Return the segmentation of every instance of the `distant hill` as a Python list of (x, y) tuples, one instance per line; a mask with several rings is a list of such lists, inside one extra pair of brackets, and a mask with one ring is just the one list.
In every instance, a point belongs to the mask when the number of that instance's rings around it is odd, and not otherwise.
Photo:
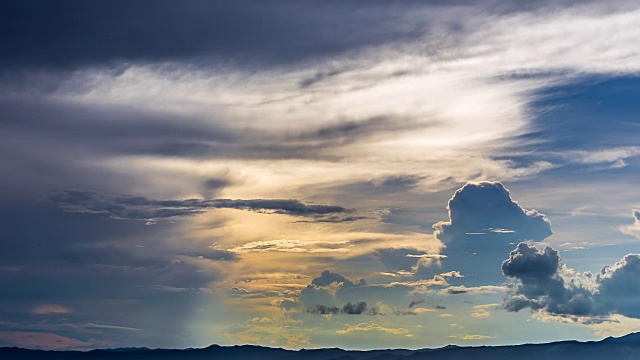
[(498, 346), (464, 347), (450, 346), (438, 349), (350, 351), (334, 348), (297, 351), (248, 345), (225, 347), (214, 345), (200, 349), (162, 349), (128, 348), (84, 351), (50, 351), (15, 348), (0, 348), (0, 359), (5, 360), (85, 360), (107, 360), (114, 359), (123, 360), (156, 359), (171, 360), (175, 359), (186, 360), (222, 359), (243, 360), (413, 360), (480, 360), (484, 359), (499, 360), (505, 359), (514, 360), (549, 360), (556, 359), (561, 360), (640, 359), (640, 333), (634, 333), (618, 338), (609, 338), (596, 342), (563, 341), (545, 344), (531, 344), (508, 346)]

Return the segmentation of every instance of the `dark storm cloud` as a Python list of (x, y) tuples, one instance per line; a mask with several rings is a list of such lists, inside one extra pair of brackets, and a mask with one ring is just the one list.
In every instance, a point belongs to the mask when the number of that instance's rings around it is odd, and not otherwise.
[(417, 300), (411, 301), (408, 307), (411, 308), (414, 306), (425, 302), (425, 299), (421, 299)]
[(499, 264), (513, 247), (513, 243), (524, 241), (541, 241), (552, 234), (549, 220), (537, 211), (525, 209), (512, 199), (508, 190), (500, 182), (482, 182), (480, 183), (469, 183), (457, 190), (448, 202), (449, 220), (439, 222), (433, 225), (437, 237), (446, 246), (442, 253), (449, 257), (442, 261), (444, 269), (457, 270), (462, 272), (468, 285), (477, 286), (500, 283), (502, 278)]
[[(17, 202), (4, 201), (0, 207), (0, 217), (3, 221), (0, 231), (0, 287), (11, 291), (0, 291), (0, 319), (38, 332), (34, 324), (41, 324), (46, 316), (46, 324), (57, 328), (55, 333), (70, 336), (88, 336), (96, 338), (108, 338), (122, 344), (130, 344), (133, 336), (137, 345), (160, 346), (170, 343), (174, 346), (184, 346), (184, 323), (169, 321), (156, 314), (170, 314), (175, 318), (188, 318), (195, 304), (201, 300), (209, 283), (220, 279), (220, 272), (213, 266), (206, 268), (196, 264), (195, 260), (213, 265), (237, 260), (237, 256), (223, 251), (207, 249), (200, 251), (186, 248), (172, 249), (165, 245), (166, 235), (164, 226), (146, 227), (143, 222), (114, 221), (104, 217), (64, 212), (47, 202), (23, 201)], [(31, 310), (42, 304), (58, 304), (69, 310), (67, 314), (32, 315)], [(111, 328), (90, 328), (64, 325), (65, 324), (108, 324)], [(135, 328), (144, 330), (133, 335), (116, 328)], [(168, 332), (176, 335), (170, 339), (164, 338)]]
[[(0, 65), (4, 68), (33, 66), (50, 67), (70, 67), (107, 63), (195, 59), (205, 63), (202, 57), (213, 57), (250, 63), (287, 63), (366, 47), (418, 38), (434, 23), (444, 27), (449, 34), (463, 31), (466, 25), (456, 17), (437, 19), (437, 12), (427, 11), (442, 6), (472, 7), (482, 8), (495, 14), (517, 11), (524, 11), (550, 5), (559, 7), (575, 1), (531, 1), (524, 3), (506, 3), (502, 1), (416, 1), (398, 2), (370, 1), (365, 6), (359, 1), (285, 1), (256, 2), (247, 0), (227, 1), (188, 0), (184, 1), (155, 0), (92, 2), (77, 0), (62, 0), (54, 2), (31, 0), (9, 0), (1, 3), (0, 40), (3, 50), (0, 54)], [(335, 74), (336, 70), (327, 70), (305, 80), (300, 85), (309, 86)], [(410, 16), (420, 10), (422, 16)]]
[(544, 310), (554, 315), (594, 317), (580, 320), (587, 322), (596, 322), (603, 321), (607, 315), (620, 314), (629, 317), (640, 318), (640, 259), (640, 254), (626, 254), (622, 260), (611, 266), (605, 266), (596, 276), (586, 273), (582, 279), (574, 277), (567, 281), (563, 276), (559, 253), (550, 247), (540, 250), (521, 242), (502, 265), (503, 274), (516, 282), (505, 298), (504, 308), (511, 311), (518, 311), (527, 307), (533, 310)]
[(308, 205), (296, 200), (261, 199), (243, 200), (219, 199), (208, 200), (196, 199), (174, 200), (156, 200), (143, 197), (138, 197), (123, 195), (112, 195), (83, 190), (62, 190), (49, 193), (49, 199), (67, 211), (72, 212), (92, 214), (103, 214), (116, 219), (139, 220), (147, 220), (196, 215), (210, 209), (223, 208), (308, 217), (320, 216), (337, 213), (344, 213), (349, 211), (341, 206), (319, 205)]
[(535, 310), (543, 309), (553, 314), (576, 315), (593, 315), (596, 311), (596, 306), (594, 302), (593, 293), (586, 288), (565, 282), (560, 273), (560, 257), (557, 251), (549, 247), (539, 250), (524, 243), (520, 243), (510, 254), (508, 259), (503, 262), (502, 269), (505, 276), (518, 279), (519, 281), (511, 295), (507, 297), (504, 305), (507, 310), (516, 311), (529, 307)]
[[(142, 0), (134, 2), (119, 0), (102, 3), (68, 0), (49, 2), (23, 0), (3, 2), (0, 30), (0, 43), (4, 44), (0, 62), (4, 67), (31, 66), (66, 67), (101, 63), (169, 60), (209, 56), (250, 62), (289, 62), (417, 36), (424, 21), (413, 20), (410, 26), (400, 26), (395, 19), (405, 16), (418, 5), (409, 3), (403, 5), (373, 2), (363, 9), (358, 2), (282, 1), (269, 2), (188, 0), (179, 2)], [(312, 78), (302, 84), (307, 86), (327, 75), (319, 75), (317, 79)]]

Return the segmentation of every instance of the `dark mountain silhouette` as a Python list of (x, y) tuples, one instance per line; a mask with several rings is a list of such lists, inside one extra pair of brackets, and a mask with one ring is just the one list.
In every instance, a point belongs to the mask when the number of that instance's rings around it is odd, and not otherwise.
[(215, 345), (200, 349), (157, 349), (135, 348), (106, 349), (87, 351), (50, 351), (15, 348), (0, 348), (0, 360), (109, 360), (113, 359), (124, 360), (154, 359), (171, 360), (175, 359), (186, 360), (232, 359), (237, 360), (371, 360), (475, 360), (490, 359), (495, 360), (508, 359), (527, 360), (531, 359), (542, 360), (575, 360), (614, 359), (618, 360), (631, 359), (640, 359), (640, 333), (634, 333), (618, 338), (609, 338), (596, 342), (565, 341), (543, 344), (529, 344), (509, 346), (493, 346), (467, 347), (449, 346), (437, 349), (351, 351), (333, 348), (297, 351), (248, 345), (226, 347)]

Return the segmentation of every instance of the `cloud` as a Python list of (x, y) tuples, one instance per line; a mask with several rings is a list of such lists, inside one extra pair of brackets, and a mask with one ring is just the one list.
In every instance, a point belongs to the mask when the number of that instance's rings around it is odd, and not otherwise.
[(46, 315), (47, 314), (66, 314), (71, 312), (69, 309), (63, 306), (55, 304), (43, 304), (35, 307), (31, 310), (31, 313), (34, 314)]
[(612, 168), (622, 168), (627, 166), (625, 160), (640, 156), (640, 147), (636, 146), (627, 146), (623, 147), (618, 147), (586, 151), (584, 150), (578, 150), (564, 151), (556, 155), (573, 162), (583, 164), (607, 164)]
[(244, 253), (261, 252), (278, 252), (301, 253), (305, 253), (344, 252), (348, 251), (351, 243), (347, 241), (339, 241), (335, 242), (323, 241), (281, 240), (266, 240), (247, 243), (236, 247), (230, 248), (228, 251), (232, 253), (236, 253), (240, 254)]
[(603, 305), (609, 312), (616, 313), (635, 318), (640, 318), (640, 254), (627, 254), (618, 262), (611, 266), (605, 266), (596, 277), (599, 292)]
[(355, 304), (349, 302), (343, 306), (342, 311), (343, 314), (364, 314), (367, 309), (367, 303), (365, 302), (359, 302)]
[(337, 315), (341, 314), (348, 315), (388, 316), (414, 316), (426, 313), (435, 312), (435, 310), (417, 307), (410, 310), (394, 308), (390, 307), (379, 302), (380, 307), (369, 307), (366, 302), (359, 302), (355, 303), (347, 302), (344, 306), (340, 307), (336, 306), (329, 306), (317, 304), (305, 310), (306, 313), (324, 315)]
[(351, 281), (339, 274), (330, 272), (329, 270), (324, 270), (319, 277), (315, 278), (311, 281), (311, 285), (314, 285), (320, 287), (329, 286), (333, 284), (342, 284), (341, 286), (345, 288), (349, 288), (357, 286), (362, 286), (366, 285), (366, 280), (362, 279), (356, 283)]
[(528, 210), (523, 208), (511, 198), (508, 190), (499, 182), (483, 182), (479, 183), (468, 183), (456, 191), (448, 203), (449, 220), (436, 223), (433, 227), (439, 239), (448, 244), (462, 242), (472, 242), (477, 240), (477, 235), (491, 235), (499, 234), (495, 241), (501, 241), (517, 239), (540, 241), (551, 235), (550, 224), (546, 217), (535, 210)]
[(339, 314), (341, 313), (341, 309), (339, 307), (335, 306), (328, 306), (316, 304), (311, 308), (306, 309), (306, 312), (314, 314), (329, 315), (334, 315)]
[(418, 315), (425, 313), (437, 312), (436, 311), (436, 310), (424, 308), (416, 307), (418, 308), (414, 308), (413, 312)]
[(510, 311), (517, 311), (528, 307), (535, 311), (543, 311), (553, 315), (568, 316), (583, 322), (604, 322), (609, 315), (618, 314), (634, 318), (640, 318), (640, 262), (640, 254), (627, 254), (618, 262), (611, 266), (606, 266), (595, 276), (588, 272), (579, 276), (567, 277), (568, 272), (561, 266), (559, 252), (547, 246), (542, 251), (524, 243), (520, 243), (510, 254), (509, 258), (503, 262), (502, 269), (505, 275), (515, 281), (505, 299), (504, 308)]
[(505, 276), (519, 280), (505, 301), (504, 306), (508, 311), (517, 311), (529, 306), (532, 310), (543, 310), (556, 314), (574, 315), (578, 316), (587, 315), (600, 315), (595, 303), (593, 293), (587, 288), (576, 282), (566, 283), (561, 273), (560, 258), (559, 252), (549, 247), (540, 250), (521, 242), (510, 254), (509, 258), (502, 263), (502, 270)]
[(451, 335), (447, 337), (449, 338), (463, 340), (467, 341), (491, 339), (495, 337), (485, 335), (473, 334), (457, 334), (455, 335)]
[[(425, 299), (409, 301), (408, 299), (433, 293), (432, 288), (440, 288), (449, 286), (448, 280), (461, 277), (459, 273), (454, 271), (435, 275), (434, 278), (402, 281), (394, 281), (387, 283), (369, 283), (363, 280), (352, 281), (338, 274), (325, 270), (300, 292), (298, 299), (308, 313), (325, 315), (350, 314), (357, 314), (387, 316), (411, 316), (426, 313), (429, 309), (418, 308), (417, 305), (424, 303)], [(370, 307), (369, 304), (376, 304)]]
[(369, 322), (371, 323), (361, 323), (356, 325), (352, 325), (348, 326), (344, 329), (335, 331), (339, 334), (346, 334), (356, 332), (362, 332), (377, 331), (382, 332), (393, 335), (403, 335), (407, 336), (411, 335), (408, 329), (404, 328), (393, 328), (385, 327), (375, 323)]
[(380, 262), (385, 268), (385, 270), (390, 270), (396, 273), (405, 273), (411, 275), (415, 275), (422, 270), (420, 268), (437, 267), (440, 265), (440, 260), (446, 258), (446, 256), (439, 254), (429, 254), (425, 251), (419, 250), (412, 247), (405, 247), (401, 248), (378, 248), (370, 255)]
[(444, 294), (452, 295), (467, 294), (489, 294), (502, 292), (508, 289), (504, 286), (497, 286), (489, 285), (474, 287), (467, 287), (462, 285), (460, 286), (452, 286), (441, 290), (439, 293)]
[(366, 302), (360, 302), (354, 303), (348, 302), (340, 308), (335, 306), (326, 306), (317, 304), (310, 308), (306, 309), (307, 314), (308, 313), (324, 315), (335, 315), (339, 314), (354, 315), (361, 315), (365, 314), (370, 315), (377, 315), (377, 309), (373, 308), (368, 308)]
[(319, 277), (312, 279), (311, 283), (304, 288), (300, 294), (300, 301), (308, 308), (314, 307), (317, 304), (335, 304), (340, 297), (338, 292), (342, 293), (343, 290), (366, 286), (367, 282), (363, 279), (355, 283), (339, 274), (330, 272), (329, 270), (324, 270)]
[(632, 224), (619, 227), (619, 230), (623, 233), (640, 239), (640, 210), (636, 209), (633, 209), (632, 214), (634, 221), (634, 223)]
[(297, 200), (267, 200), (263, 199), (243, 200), (219, 199), (208, 200), (200, 199), (170, 200), (156, 200), (143, 197), (137, 197), (125, 195), (112, 195), (86, 190), (62, 190), (49, 193), (49, 199), (68, 212), (106, 215), (115, 219), (138, 220), (149, 220), (196, 215), (211, 209), (224, 208), (258, 212), (310, 217), (349, 212), (344, 208), (339, 206), (321, 205), (310, 205), (304, 204)]
[(498, 264), (511, 249), (512, 243), (526, 240), (541, 241), (552, 234), (549, 220), (537, 211), (525, 209), (512, 199), (508, 190), (499, 182), (482, 182), (478, 183), (468, 183), (456, 191), (448, 203), (449, 220), (439, 222), (433, 225), (436, 237), (446, 245), (442, 253), (448, 257), (442, 260), (444, 269), (456, 269), (466, 275), (468, 284), (479, 286), (499, 282), (502, 277), (498, 266), (492, 267), (491, 264)]
[(495, 309), (499, 308), (499, 304), (482, 304), (484, 305), (479, 305), (473, 306), (474, 311), (471, 314), (472, 317), (477, 318), (486, 318), (490, 316), (491, 314), (490, 309)]
[(401, 281), (394, 281), (387, 284), (383, 284), (378, 286), (391, 288), (396, 287), (401, 288), (403, 287), (411, 289), (411, 293), (424, 293), (428, 292), (430, 287), (446, 287), (450, 286), (449, 281), (450, 279), (454, 279), (463, 278), (464, 276), (457, 271), (451, 271), (447, 272), (434, 275), (432, 278), (428, 279), (413, 280)]
[[(108, 7), (100, 4), (66, 3), (56, 6), (37, 7), (29, 2), (12, 2), (10, 7), (15, 17), (6, 19), (2, 40), (7, 46), (0, 59), (0, 64), (6, 67), (51, 67), (74, 68), (81, 65), (90, 66), (118, 61), (133, 62), (162, 61), (203, 57), (254, 64), (275, 63), (284, 64), (407, 38), (415, 37), (414, 28), (421, 23), (406, 13), (415, 6), (398, 7), (372, 3), (365, 12), (357, 11), (353, 3), (319, 4), (312, 2), (281, 3), (270, 6), (243, 1), (229, 5), (223, 5), (206, 1), (194, 1), (179, 7), (170, 2), (157, 3), (145, 0), (135, 4), (116, 3)], [(309, 86), (335, 74), (339, 70), (319, 72), (299, 85)], [(409, 27), (403, 27), (384, 14), (392, 14), (412, 23)], [(59, 39), (57, 46), (51, 46), (42, 34), (46, 29), (52, 37)], [(362, 30), (362, 23), (374, 23), (385, 24), (379, 29)], [(77, 33), (94, 33), (93, 42)], [(110, 24), (119, 23), (119, 31), (113, 33)], [(140, 25), (139, 18), (147, 19), (145, 26)], [(232, 41), (222, 34), (235, 34)], [(38, 24), (26, 27), (23, 22)], [(24, 43), (30, 43), (35, 47), (31, 49)]]

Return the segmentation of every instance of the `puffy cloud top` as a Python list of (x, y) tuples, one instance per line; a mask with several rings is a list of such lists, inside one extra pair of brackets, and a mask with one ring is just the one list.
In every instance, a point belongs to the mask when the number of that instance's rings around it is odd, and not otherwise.
[(500, 269), (500, 263), (513, 247), (513, 243), (527, 240), (540, 241), (552, 234), (549, 220), (537, 211), (525, 209), (512, 199), (508, 190), (499, 182), (482, 182), (478, 183), (468, 183), (456, 191), (448, 202), (449, 220), (439, 222), (433, 225), (436, 237), (447, 246), (443, 252), (447, 257), (442, 263), (446, 270), (457, 270), (464, 274), (467, 285), (477, 286), (500, 283), (503, 279)]
[(523, 240), (541, 241), (552, 234), (549, 220), (543, 215), (534, 210), (528, 210), (523, 208), (511, 198), (508, 190), (499, 182), (481, 182), (479, 183), (468, 183), (456, 191), (448, 203), (449, 221), (436, 223), (434, 227), (440, 240), (447, 242), (452, 242), (483, 234), (497, 235), (511, 239), (516, 238)]

